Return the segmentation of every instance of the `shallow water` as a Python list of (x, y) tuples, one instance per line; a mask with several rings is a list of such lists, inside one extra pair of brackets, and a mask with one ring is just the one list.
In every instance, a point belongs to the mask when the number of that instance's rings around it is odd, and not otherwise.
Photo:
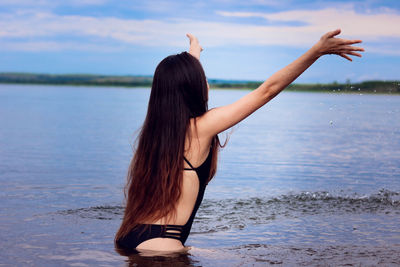
[[(272, 264), (291, 266), (304, 265), (395, 266), (400, 264), (400, 131), (400, 95), (374, 95), (285, 92), (234, 128), (227, 147), (221, 151), (217, 176), (209, 185), (186, 245), (194, 247), (185, 255), (176, 255), (169, 257), (121, 256), (114, 251), (113, 238), (122, 216), (122, 190), (136, 132), (144, 119), (149, 93), (148, 89), (139, 89), (0, 85), (0, 230), (0, 265), (56, 266), (119, 265), (222, 266), (261, 266)], [(244, 95), (246, 91), (210, 91), (210, 107), (229, 103)]]

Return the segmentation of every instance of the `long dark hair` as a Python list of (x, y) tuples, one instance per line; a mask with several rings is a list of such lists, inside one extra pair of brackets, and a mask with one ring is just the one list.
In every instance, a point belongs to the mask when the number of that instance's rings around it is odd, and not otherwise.
[[(170, 56), (161, 61), (155, 70), (146, 118), (138, 138), (137, 148), (129, 167), (125, 190), (126, 206), (123, 220), (115, 240), (121, 239), (139, 224), (148, 221), (155, 221), (167, 216), (171, 217), (176, 215), (175, 205), (180, 197), (183, 173), (183, 160), (186, 136), (191, 133), (188, 129), (191, 119), (203, 115), (208, 109), (208, 88), (205, 73), (198, 59), (186, 52)], [(216, 170), (218, 149), (221, 145), (217, 135), (212, 140), (212, 165), (209, 180), (215, 175)]]

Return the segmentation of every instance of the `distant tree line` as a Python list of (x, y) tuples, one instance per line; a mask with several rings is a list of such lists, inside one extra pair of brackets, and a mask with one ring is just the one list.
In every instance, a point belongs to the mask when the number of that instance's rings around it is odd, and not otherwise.
[(288, 89), (295, 91), (319, 91), (342, 92), (360, 92), (383, 93), (400, 93), (400, 81), (381, 81), (378, 80), (374, 81), (366, 81), (358, 83), (347, 83), (343, 84), (334, 82), (329, 84), (293, 84), (289, 85)]
[(103, 86), (115, 86), (138, 87), (146, 87), (151, 86), (152, 81), (152, 77), (148, 76), (115, 76), (101, 75), (79, 74), (43, 74), (21, 73), (0, 73), (0, 83), (7, 83), (30, 84), (41, 84), (64, 85), (80, 85)]
[[(99, 86), (112, 86), (135, 87), (150, 87), (152, 82), (152, 76), (117, 76), (101, 75), (79, 74), (45, 74), (23, 73), (0, 73), (0, 83), (35, 84), (68, 85)], [(356, 83), (351, 83), (348, 79), (345, 84), (336, 82), (324, 84), (317, 83), (313, 84), (292, 84), (288, 86), (287, 90), (294, 91), (349, 92), (393, 93), (400, 93), (400, 81), (367, 81)], [(210, 88), (231, 89), (255, 89), (263, 82), (253, 81), (239, 81), (227, 80), (209, 79)]]

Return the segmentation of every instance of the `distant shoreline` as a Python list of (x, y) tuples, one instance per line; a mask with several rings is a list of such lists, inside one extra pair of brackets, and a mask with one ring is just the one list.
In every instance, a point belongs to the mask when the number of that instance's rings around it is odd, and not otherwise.
[[(26, 84), (59, 85), (84, 86), (102, 86), (125, 87), (151, 87), (152, 81), (152, 76), (123, 76), (101, 75), (77, 74), (45, 74), (23, 73), (4, 72), (0, 74), (0, 84)], [(389, 93), (400, 94), (400, 81), (387, 81), (374, 80), (355, 83), (335, 83), (337, 82), (330, 83), (294, 84), (289, 85), (286, 90), (304, 92), (326, 92), (349, 93)], [(208, 79), (211, 89), (246, 89), (251, 90), (256, 88), (263, 82), (259, 81), (238, 81), (230, 80)]]

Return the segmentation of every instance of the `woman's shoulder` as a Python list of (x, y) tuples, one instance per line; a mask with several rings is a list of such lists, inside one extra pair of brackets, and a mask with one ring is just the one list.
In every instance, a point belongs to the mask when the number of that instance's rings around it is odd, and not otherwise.
[(185, 144), (185, 151), (184, 156), (191, 162), (193, 166), (198, 166), (205, 161), (209, 154), (212, 142), (213, 136), (209, 136), (203, 133), (197, 117), (192, 119), (191, 118), (190, 126), (188, 130), (189, 132), (186, 139)]

